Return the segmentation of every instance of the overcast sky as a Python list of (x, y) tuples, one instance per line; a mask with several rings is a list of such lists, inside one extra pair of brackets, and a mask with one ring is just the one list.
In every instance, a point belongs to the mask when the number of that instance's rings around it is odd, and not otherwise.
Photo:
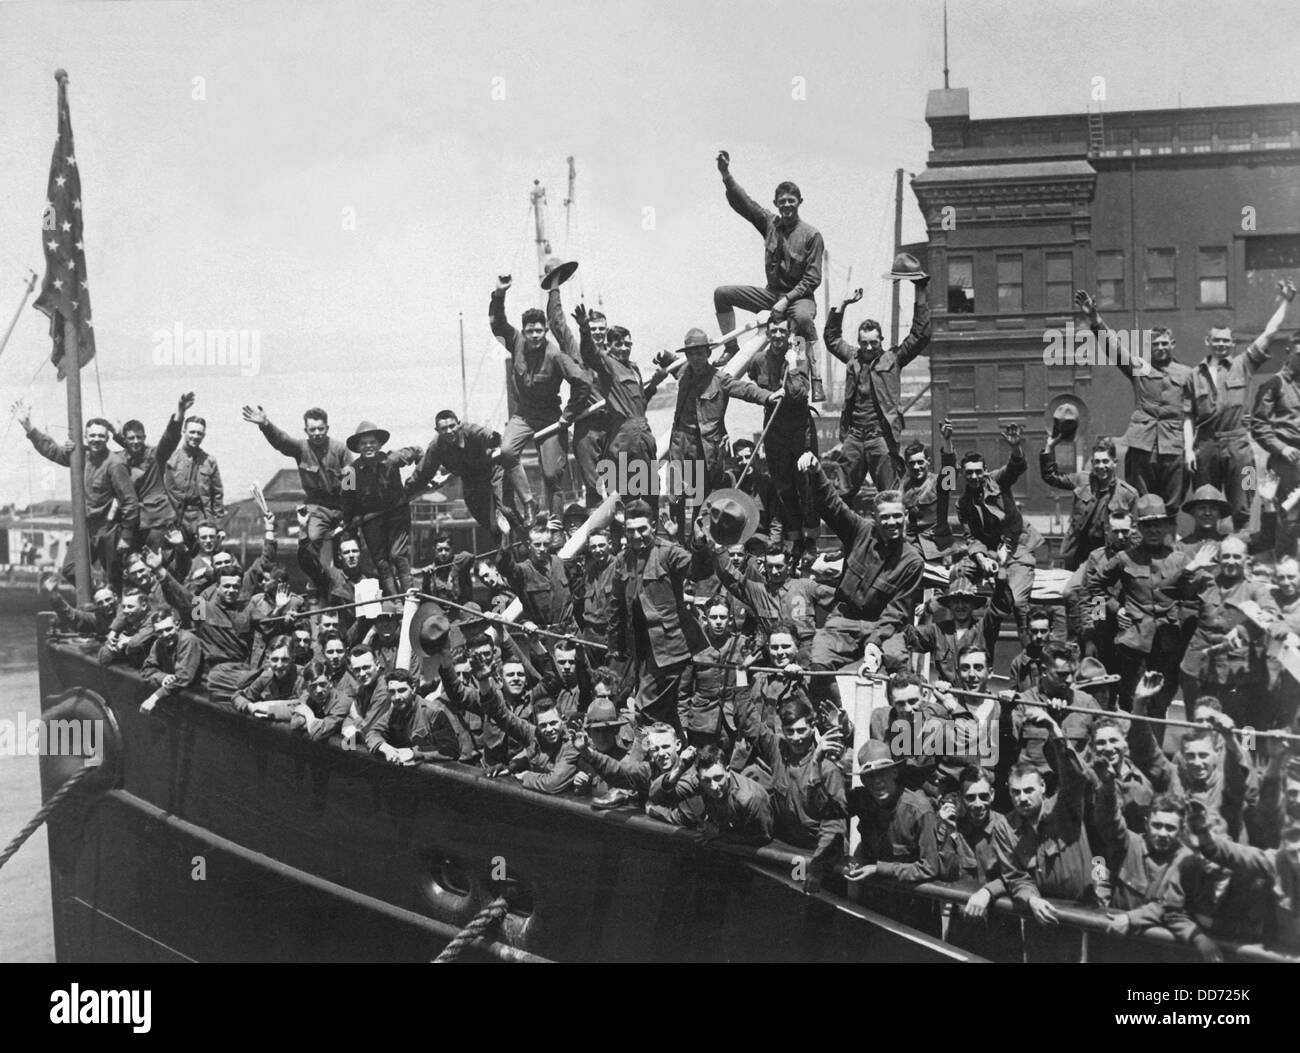
[[(504, 418), (502, 367), (487, 328), (486, 302), (496, 274), (512, 271), (511, 317), (536, 302), (536, 260), (527, 197), (535, 177), (547, 187), (546, 222), (555, 253), (582, 261), (565, 297), (602, 298), (611, 320), (632, 329), (641, 363), (698, 324), (715, 331), (710, 292), (716, 284), (762, 282), (761, 240), (725, 205), (713, 155), (727, 147), (736, 177), (762, 202), (780, 179), (795, 178), (805, 194), (804, 215), (827, 239), (832, 296), (843, 296), (849, 267), (867, 295), (851, 316), (887, 317), (893, 170), (922, 171), (929, 145), (925, 93), (943, 83), (939, 0), (760, 2), (515, 2), (304, 3), (0, 4), (0, 144), (0, 325), (6, 325), (22, 294), (25, 269), (41, 270), (40, 217), (55, 127), (55, 68), (67, 68), (84, 204), (85, 239), (105, 415), (118, 421), (140, 416), (155, 438), (181, 390), (195, 389), (232, 500), (286, 464), (237, 415), (242, 402), (257, 402), (292, 431), (306, 405), (323, 404), (341, 436), (365, 416), (392, 430), (396, 444), (428, 441), (437, 409), (461, 406), (457, 313), (464, 312), (471, 419)], [(1083, 111), (1095, 76), (1106, 77), (1108, 109), (1295, 101), (1293, 9), (1284, 3), (952, 1), (949, 12), (951, 85), (970, 88), (974, 118)], [(65, 397), (49, 366), (45, 317), (26, 307), (0, 362), (0, 502), (66, 495), (66, 476), (28, 452), (8, 407), (25, 393), (38, 423), (61, 435)], [(260, 372), (156, 365), (156, 333), (182, 328), (257, 332)], [(566, 240), (566, 156), (577, 157), (576, 203)], [(925, 237), (910, 189), (905, 194), (904, 241)], [(93, 366), (83, 373), (88, 416), (101, 408)], [(754, 423), (749, 409), (736, 407), (733, 432)]]

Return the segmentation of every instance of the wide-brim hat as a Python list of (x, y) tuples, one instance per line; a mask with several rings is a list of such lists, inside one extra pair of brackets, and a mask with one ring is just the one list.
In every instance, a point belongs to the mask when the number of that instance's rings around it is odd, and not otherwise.
[(357, 427), (354, 432), (346, 441), (347, 448), (354, 453), (358, 453), (359, 442), (362, 437), (373, 434), (377, 436), (381, 447), (389, 441), (390, 433), (367, 420), (363, 420)]
[(901, 766), (902, 761), (894, 756), (887, 743), (876, 740), (869, 740), (858, 753), (857, 758), (858, 766), (854, 774), (860, 776), (891, 770)]
[(451, 628), (451, 624), (443, 608), (435, 601), (422, 601), (410, 625), (409, 636), (413, 652), (420, 657), (437, 652), (444, 646)]
[(1219, 509), (1220, 518), (1224, 518), (1232, 514), (1233, 509), (1221, 490), (1211, 484), (1206, 484), (1199, 487), (1182, 503), (1181, 510), (1186, 513), (1193, 513), (1195, 505), (1206, 503), (1216, 504)]
[(909, 280), (916, 281), (929, 277), (923, 270), (919, 261), (909, 253), (901, 252), (894, 257), (891, 271), (883, 276), (886, 280)]
[(745, 543), (758, 530), (759, 512), (755, 499), (750, 495), (736, 488), (726, 488), (713, 491), (705, 500), (704, 511), (709, 520), (709, 534), (718, 545), (729, 546)]
[(1082, 659), (1075, 677), (1074, 688), (1084, 690), (1093, 687), (1105, 686), (1118, 683), (1120, 679), (1119, 675), (1109, 673), (1103, 663), (1094, 657), (1089, 656)]
[(1078, 430), (1080, 415), (1079, 408), (1070, 402), (1062, 402), (1052, 411), (1052, 436), (1068, 442), (1074, 439)]
[(579, 265), (577, 261), (563, 261), (553, 257), (544, 263), (544, 275), (541, 281), (541, 288), (548, 291), (557, 287), (568, 281), (576, 271)]
[(594, 699), (589, 705), (585, 715), (584, 724), (587, 729), (623, 726), (627, 723), (626, 719), (619, 711), (612, 701), (604, 699)]
[(686, 332), (682, 345), (670, 353), (674, 356), (693, 350), (711, 350), (714, 344), (703, 329), (695, 327)]
[(1164, 501), (1159, 495), (1151, 494), (1146, 494), (1139, 497), (1134, 503), (1132, 512), (1134, 521), (1140, 523), (1146, 521), (1169, 521), (1175, 517), (1168, 511)]
[(950, 583), (949, 587), (941, 594), (936, 597), (937, 602), (945, 606), (949, 605), (950, 601), (957, 599), (967, 599), (973, 604), (983, 604), (987, 602), (988, 598), (987, 594), (975, 586), (973, 582), (963, 577), (958, 577)]

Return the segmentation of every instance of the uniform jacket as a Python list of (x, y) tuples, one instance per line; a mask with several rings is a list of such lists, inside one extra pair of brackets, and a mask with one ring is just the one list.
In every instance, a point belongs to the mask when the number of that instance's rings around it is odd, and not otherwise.
[(1139, 495), (1135, 488), (1116, 476), (1106, 488), (1100, 487), (1091, 472), (1062, 472), (1057, 464), (1054, 451), (1042, 451), (1039, 456), (1042, 479), (1049, 487), (1073, 492), (1074, 498), (1068, 529), (1060, 553), (1065, 569), (1075, 571), (1096, 548), (1104, 545), (1109, 513), (1130, 512)]
[[(691, 655), (684, 631), (687, 619), (691, 617), (683, 597), (683, 588), (691, 567), (691, 557), (679, 546), (656, 537), (647, 553), (636, 553), (630, 546), (617, 556), (613, 582), (609, 629), (609, 645), (614, 653), (625, 654), (635, 660), (651, 658), (656, 666), (663, 667), (687, 660)], [(638, 655), (636, 622), (643, 619), (652, 655)]]
[(766, 283), (769, 291), (787, 297), (789, 302), (811, 297), (821, 283), (824, 247), (822, 236), (817, 230), (801, 219), (788, 231), (782, 227), (779, 216), (761, 206), (748, 195), (729, 174), (724, 177), (727, 201), (736, 212), (751, 223), (764, 238)]
[(203, 449), (189, 450), (182, 442), (172, 454), (166, 463), (165, 478), (166, 487), (178, 515), (183, 516), (188, 512), (199, 512), (201, 524), (220, 528), (225, 518), (223, 485), (217, 460)]
[(282, 454), (296, 460), (306, 503), (335, 509), (339, 508), (344, 484), (345, 469), (354, 459), (344, 443), (336, 439), (328, 438), (324, 447), (318, 452), (305, 437), (299, 439), (291, 437), (268, 420), (259, 427), (269, 444)]
[(832, 309), (828, 316), (824, 332), (825, 346), (846, 365), (844, 391), (839, 432), (841, 440), (857, 430), (864, 419), (874, 420), (891, 450), (899, 449), (905, 425), (901, 404), (901, 373), (904, 368), (927, 348), (931, 337), (930, 304), (923, 290), (919, 290), (915, 300), (913, 320), (909, 333), (898, 346), (884, 351), (867, 363), (860, 360), (858, 346), (842, 338), (843, 315), (838, 308)]

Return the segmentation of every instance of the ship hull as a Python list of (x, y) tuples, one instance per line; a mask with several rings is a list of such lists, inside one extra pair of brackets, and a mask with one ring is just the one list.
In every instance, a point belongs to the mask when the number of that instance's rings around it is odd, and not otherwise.
[[(504, 876), (512, 905), (492, 943), (475, 945), (466, 956), (511, 961), (844, 961), (969, 960), (971, 956), (831, 895), (806, 897), (780, 866), (793, 865), (771, 850), (748, 858), (702, 845), (697, 835), (626, 812), (594, 812), (581, 800), (544, 797), (461, 765), (392, 767), (363, 754), (305, 740), (192, 695), (163, 704), (149, 717), (137, 711), (149, 688), (131, 672), (103, 668), (74, 644), (41, 642), (41, 684), (45, 701), (71, 687), (91, 690), (106, 700), (121, 733), (121, 762), (116, 784), (79, 809), (51, 820), (50, 849), (56, 954), (59, 961), (428, 961), (495, 895)], [(57, 786), (55, 769), (42, 761), (45, 795)]]

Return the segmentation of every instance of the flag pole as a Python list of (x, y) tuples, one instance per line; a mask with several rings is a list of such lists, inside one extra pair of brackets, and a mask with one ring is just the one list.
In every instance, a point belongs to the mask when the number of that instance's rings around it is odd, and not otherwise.
[[(91, 601), (90, 548), (87, 524), (85, 482), (85, 449), (83, 443), (82, 405), (80, 379), (81, 358), (77, 328), (74, 320), (65, 318), (63, 322), (63, 341), (65, 378), (67, 401), (67, 421), (72, 448), (70, 463), (73, 533), (72, 542), (75, 577), (76, 597), (79, 604), (87, 604)], [(68, 76), (65, 70), (58, 70), (54, 75), (62, 91), (66, 92)]]
[(0, 340), (0, 354), (2, 354), (25, 306), (35, 287), (38, 275), (32, 271), (20, 304), (3, 336)]

